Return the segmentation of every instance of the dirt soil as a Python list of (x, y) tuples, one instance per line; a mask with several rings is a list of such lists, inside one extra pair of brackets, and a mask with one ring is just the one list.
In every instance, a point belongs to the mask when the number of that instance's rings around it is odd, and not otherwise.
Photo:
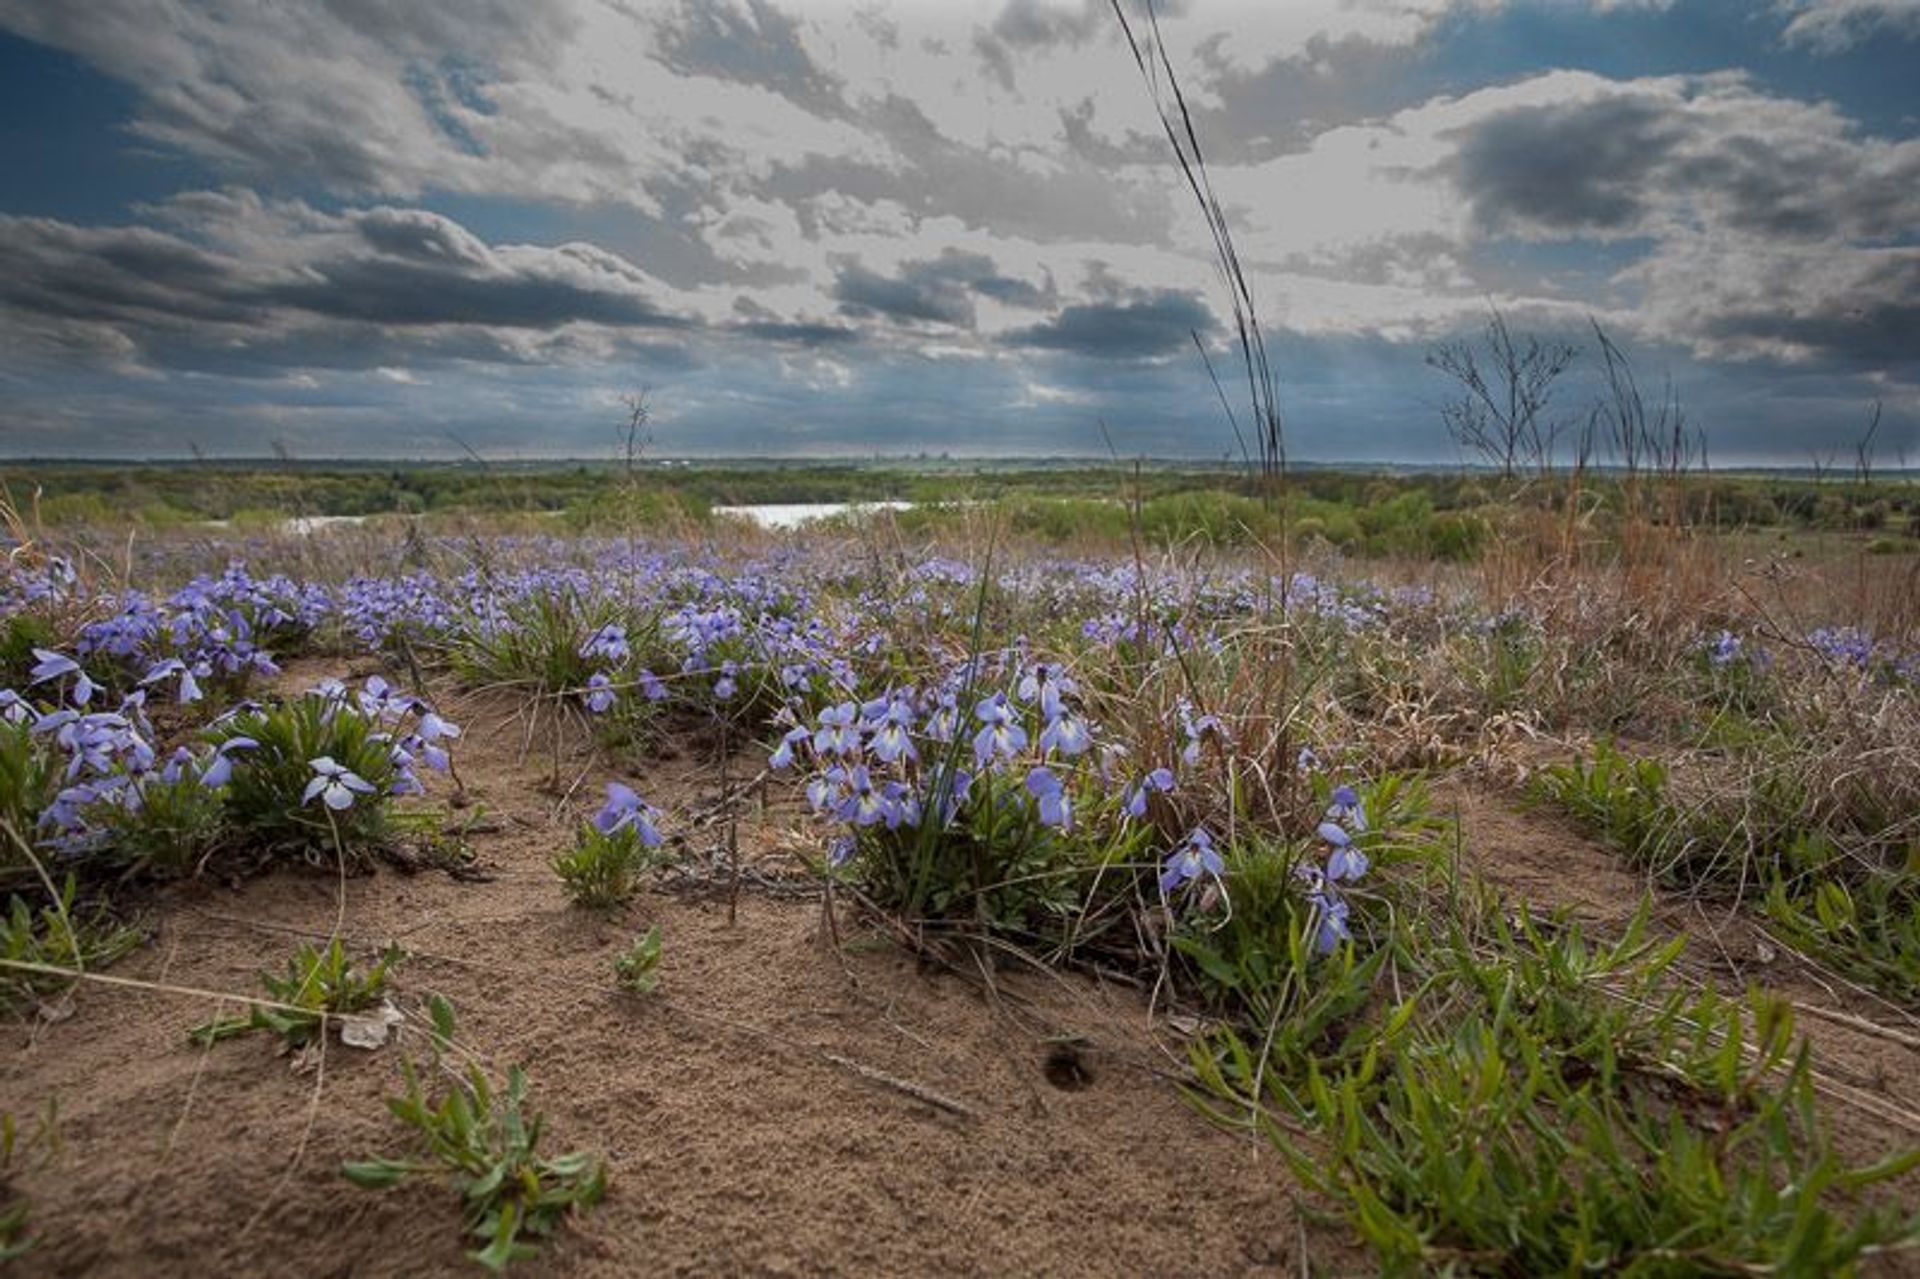
[[(584, 1147), (605, 1153), (611, 1178), (605, 1203), (561, 1232), (516, 1273), (570, 1276), (657, 1274), (1297, 1275), (1305, 1247), (1318, 1268), (1365, 1269), (1339, 1230), (1297, 1221), (1282, 1164), (1267, 1147), (1208, 1125), (1179, 1095), (1179, 1038), (1151, 1020), (1140, 991), (1079, 978), (1001, 971), (984, 985), (921, 964), (841, 908), (839, 954), (825, 941), (820, 899), (790, 891), (797, 809), (774, 802), (740, 833), (753, 872), (731, 923), (725, 894), (653, 890), (613, 917), (569, 906), (546, 861), (597, 803), (608, 772), (589, 772), (567, 799), (544, 788), (545, 757), (522, 757), (522, 728), (486, 703), (455, 708), (468, 730), (456, 763), (484, 830), (472, 837), (485, 882), (384, 868), (362, 877), (283, 871), (232, 886), (203, 881), (170, 888), (150, 908), (151, 944), (114, 966), (110, 975), (202, 991), (258, 993), (257, 971), (281, 968), (296, 943), (341, 931), (362, 958), (395, 940), (411, 954), (396, 981), (401, 1008), (416, 1014), (430, 992), (455, 1003), (461, 1041), (497, 1072), (521, 1063), (550, 1126), (550, 1153)], [(331, 1042), (318, 1069), (297, 1073), (266, 1034), (195, 1048), (185, 1031), (221, 1010), (209, 996), (88, 984), (73, 995), (69, 1018), (0, 1027), (0, 1108), (30, 1115), (57, 1095), (63, 1151), (50, 1165), (14, 1179), (30, 1195), (36, 1248), (9, 1275), (364, 1276), (470, 1274), (453, 1193), (426, 1178), (375, 1194), (344, 1182), (341, 1161), (407, 1150), (409, 1135), (381, 1105), (399, 1086), (401, 1042), (370, 1053)], [(684, 757), (644, 769), (631, 781), (654, 803), (681, 815), (717, 798), (714, 767)], [(660, 991), (647, 998), (616, 990), (610, 963), (636, 934), (657, 921), (666, 939)], [(689, 852), (710, 857), (724, 833), (718, 822), (686, 833)]]
[[(363, 957), (395, 940), (412, 956), (397, 975), (398, 1003), (411, 1014), (434, 992), (456, 1004), (462, 1042), (496, 1072), (524, 1065), (554, 1153), (582, 1146), (605, 1153), (611, 1174), (607, 1201), (557, 1235), (516, 1274), (859, 1274), (1232, 1275), (1367, 1274), (1372, 1266), (1341, 1229), (1302, 1219), (1280, 1160), (1265, 1146), (1208, 1125), (1180, 1096), (1181, 1040), (1130, 986), (1003, 969), (982, 980), (923, 965), (842, 908), (837, 952), (791, 850), (808, 846), (797, 808), (774, 793), (739, 829), (749, 875), (731, 919), (726, 893), (663, 885), (612, 917), (570, 907), (546, 862), (598, 800), (607, 771), (563, 772), (557, 796), (506, 702), (451, 707), (468, 729), (459, 758), (483, 881), (386, 869), (354, 878), (287, 870), (232, 886), (203, 880), (170, 888), (150, 905), (151, 942), (109, 974), (176, 989), (83, 986), (64, 1019), (0, 1027), (0, 1109), (29, 1114), (59, 1097), (61, 1154), (15, 1181), (31, 1196), (37, 1248), (10, 1275), (366, 1276), (471, 1274), (452, 1193), (426, 1178), (380, 1194), (356, 1190), (338, 1176), (341, 1161), (408, 1149), (409, 1136), (384, 1110), (408, 1039), (371, 1053), (331, 1043), (316, 1069), (296, 1072), (265, 1035), (196, 1049), (184, 1032), (221, 1009), (210, 992), (257, 992), (257, 971), (282, 966), (295, 943), (340, 931)], [(1666, 899), (1655, 922), (1694, 936), (1692, 973), (1730, 988), (1761, 981), (1802, 1003), (1844, 1149), (1869, 1159), (1920, 1141), (1920, 1023), (1783, 958), (1749, 919)], [(1465, 853), (1510, 899), (1571, 909), (1605, 932), (1622, 925), (1646, 886), (1611, 855), (1547, 815), (1516, 813), (1505, 795), (1463, 781), (1439, 788), (1440, 805), (1460, 815)], [(715, 858), (725, 828), (691, 818), (718, 797), (716, 769), (688, 755), (642, 768), (633, 784), (672, 815), (695, 864)], [(660, 992), (637, 998), (613, 987), (611, 960), (641, 929), (659, 922), (666, 940)]]

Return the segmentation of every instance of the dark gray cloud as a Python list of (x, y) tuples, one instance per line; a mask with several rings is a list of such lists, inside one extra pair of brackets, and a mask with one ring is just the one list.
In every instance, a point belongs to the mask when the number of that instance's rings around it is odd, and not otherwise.
[(1009, 0), (988, 26), (976, 29), (971, 46), (985, 71), (1008, 93), (1019, 92), (1018, 57), (1024, 50), (1082, 44), (1097, 34), (1115, 37), (1110, 5), (1106, 0), (1080, 0), (1077, 6), (1064, 8), (1045, 0)]
[(801, 316), (783, 317), (749, 294), (736, 295), (732, 305), (732, 318), (725, 327), (728, 332), (748, 338), (781, 344), (808, 347), (826, 347), (858, 343), (864, 336), (859, 328), (829, 320)]
[(1079, 304), (1065, 307), (1053, 319), (1006, 334), (1002, 340), (1009, 346), (1068, 352), (1103, 360), (1141, 360), (1168, 356), (1190, 346), (1193, 331), (1206, 335), (1217, 326), (1212, 313), (1196, 294), (1184, 291), (1162, 290), (1144, 293), (1128, 301)]
[(1111, 138), (1095, 129), (1096, 105), (1090, 96), (1058, 109), (1061, 138), (1067, 153), (1082, 162), (1107, 169), (1115, 169), (1125, 166), (1157, 167), (1173, 163), (1163, 134), (1131, 133), (1121, 140)]
[(246, 299), (237, 284), (242, 265), (169, 234), (143, 227), (83, 228), (49, 219), (0, 217), (0, 309), (16, 323), (31, 317), (106, 323), (127, 320), (145, 325), (244, 324), (256, 321), (263, 314), (259, 304)]
[(1614, 233), (1636, 228), (1661, 193), (1653, 181), (1686, 132), (1669, 105), (1648, 97), (1618, 96), (1575, 105), (1520, 108), (1497, 114), (1475, 125), (1458, 152), (1458, 182), (1485, 228), (1496, 233), (1518, 225), (1558, 232)]
[(1017, 92), (1017, 73), (1013, 53), (1008, 44), (987, 31), (979, 30), (973, 35), (972, 48), (984, 71), (1008, 94)]
[(1676, 157), (1657, 174), (1660, 181), (1715, 209), (1726, 225), (1739, 231), (1781, 240), (1840, 238), (1872, 242), (1912, 236), (1920, 223), (1920, 148), (1815, 136), (1800, 137), (1756, 131), (1707, 142), (1686, 155)]
[(1746, 361), (1752, 377), (1783, 376), (1790, 369), (1883, 379), (1880, 389), (1862, 382), (1861, 395), (1891, 386), (1899, 397), (1920, 382), (1920, 253), (1920, 141), (1867, 135), (1829, 106), (1764, 94), (1742, 75), (1625, 84), (1588, 80), (1573, 103), (1536, 102), (1493, 112), (1454, 131), (1459, 147), (1450, 171), (1482, 234), (1575, 244), (1609, 238), (1632, 248), (1601, 282), (1642, 337), (1683, 343), (1705, 357)]
[(749, 321), (731, 326), (734, 331), (749, 337), (773, 342), (794, 343), (811, 346), (838, 345), (860, 341), (860, 331), (848, 326), (815, 322)]
[(690, 327), (690, 320), (666, 313), (641, 294), (590, 287), (535, 271), (472, 275), (358, 258), (314, 265), (308, 278), (275, 286), (260, 293), (266, 302), (319, 316), (389, 326), (472, 325), (518, 329), (553, 329), (572, 323), (670, 328)]
[(1769, 308), (1725, 312), (1711, 318), (1705, 329), (1709, 338), (1780, 344), (1818, 354), (1834, 364), (1863, 372), (1889, 372), (1905, 381), (1920, 381), (1920, 258), (1909, 258), (1892, 268), (1879, 291), (1836, 300), (1836, 305), (1811, 312)]
[(492, 251), (452, 220), (421, 210), (378, 209), (351, 219), (361, 236), (378, 251), (375, 256), (343, 255), (308, 262), (296, 278), (261, 291), (267, 302), (325, 317), (392, 326), (459, 325), (548, 330), (575, 323), (628, 327), (686, 328), (691, 321), (668, 312), (651, 298), (646, 277), (624, 259), (589, 244), (567, 244), (554, 249)]
[[(696, 322), (656, 301), (657, 285), (627, 261), (594, 246), (573, 244), (547, 249), (488, 246), (452, 220), (423, 210), (381, 208), (339, 217), (210, 195), (185, 207), (254, 218), (251, 224), (203, 228), (249, 246), (252, 256), (210, 248), (165, 231), (139, 226), (81, 228), (47, 219), (0, 218), (0, 327), (15, 343), (179, 369), (268, 376), (287, 367), (400, 363), (415, 358), (513, 363), (533, 356), (562, 360), (590, 349), (555, 332), (580, 324), (618, 330), (689, 330)], [(603, 343), (602, 355), (638, 339), (631, 335)], [(396, 330), (428, 330), (402, 340)]]
[(608, 367), (676, 373), (703, 367), (708, 360), (694, 340), (699, 334), (657, 336), (647, 329), (590, 335), (571, 329), (531, 333), (467, 325), (389, 328), (354, 321), (283, 317), (276, 325), (220, 338), (201, 329), (136, 332), (140, 359), (150, 372), (257, 384), (283, 382), (291, 375), (315, 374), (324, 385), (335, 376), (389, 368), (415, 370), (432, 379), (442, 370), (460, 370), (460, 377), (515, 381), (533, 377), (578, 377), (581, 370)]
[(1044, 286), (1002, 274), (988, 255), (959, 249), (946, 249), (937, 258), (905, 262), (896, 276), (883, 276), (848, 258), (839, 264), (833, 291), (843, 314), (858, 317), (878, 314), (897, 320), (973, 328), (975, 321), (974, 295), (989, 297), (1011, 306), (1033, 309), (1049, 306), (1056, 295), (1050, 276)]
[(1528, 105), (1488, 115), (1463, 131), (1453, 161), (1455, 181), (1486, 232), (1561, 235), (1631, 235), (1667, 233), (1691, 224), (1712, 233), (1736, 232), (1780, 239), (1842, 238), (1876, 242), (1910, 235), (1920, 226), (1920, 144), (1862, 137), (1824, 107), (1766, 97), (1737, 81), (1693, 86), (1682, 94), (1666, 83), (1652, 92), (1622, 85), (1578, 103)]
[(1920, 247), (1861, 250), (1811, 247), (1784, 254), (1748, 240), (1714, 248), (1667, 248), (1635, 273), (1644, 281), (1648, 307), (1711, 352), (1735, 356), (1772, 355), (1833, 373), (1876, 374), (1899, 383), (1920, 384)]
[(902, 275), (915, 281), (949, 281), (963, 286), (975, 293), (1012, 306), (1035, 309), (1051, 306), (1056, 300), (1056, 290), (1050, 273), (1042, 286), (1003, 273), (988, 254), (950, 247), (934, 259), (908, 263)]
[(957, 281), (937, 276), (922, 279), (883, 276), (854, 261), (847, 261), (838, 270), (833, 288), (843, 314), (859, 317), (878, 315), (901, 321), (971, 327), (974, 321), (974, 306), (964, 287)]

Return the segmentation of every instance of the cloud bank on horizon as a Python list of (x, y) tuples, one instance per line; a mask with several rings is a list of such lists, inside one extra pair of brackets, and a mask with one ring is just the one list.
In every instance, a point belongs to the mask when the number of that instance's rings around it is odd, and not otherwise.
[[(491, 0), (395, 6), (372, 0), (209, 0), (190, 6), (0, 0), (0, 166), (0, 453), (22, 456), (262, 455), (274, 441), (299, 456), (593, 455), (614, 447), (627, 394), (650, 387), (657, 452), (672, 454), (1022, 453), (1223, 456), (1233, 447), (1193, 338), (1231, 360), (1223, 288), (1108, 0), (957, 0), (862, 4), (780, 0)], [(1797, 462), (1849, 449), (1880, 400), (1882, 465), (1920, 456), (1920, 0), (1288, 0), (1160, 0), (1159, 20), (1272, 340), (1295, 457), (1429, 462), (1454, 457), (1435, 408), (1448, 388), (1421, 356), (1500, 306), (1515, 327), (1578, 338), (1593, 317), (1633, 351), (1643, 379), (1671, 378), (1718, 461)]]

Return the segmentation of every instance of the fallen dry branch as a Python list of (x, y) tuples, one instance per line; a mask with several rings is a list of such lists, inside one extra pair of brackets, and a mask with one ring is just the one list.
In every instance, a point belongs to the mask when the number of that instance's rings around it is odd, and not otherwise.
[(967, 1106), (917, 1083), (890, 1075), (836, 1053), (823, 1052), (819, 1056), (824, 1060), (849, 1071), (861, 1078), (893, 1090), (938, 1109), (969, 1119), (977, 1119), (977, 1113)]

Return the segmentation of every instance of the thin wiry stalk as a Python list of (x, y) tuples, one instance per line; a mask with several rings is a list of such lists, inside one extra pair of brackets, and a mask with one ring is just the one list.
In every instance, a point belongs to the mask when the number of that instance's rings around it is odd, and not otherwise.
[[(1215, 268), (1229, 295), (1235, 336), (1245, 376), (1253, 429), (1258, 448), (1262, 497), (1271, 506), (1278, 505), (1286, 473), (1285, 439), (1277, 392), (1277, 378), (1271, 362), (1252, 287), (1242, 264), (1226, 213), (1214, 190), (1187, 100), (1166, 50), (1156, 11), (1150, 0), (1142, 0), (1150, 33), (1150, 46), (1127, 17), (1122, 0), (1110, 2), (1188, 188), (1200, 207), (1211, 237)], [(1163, 74), (1171, 102), (1163, 94), (1161, 80)]]

